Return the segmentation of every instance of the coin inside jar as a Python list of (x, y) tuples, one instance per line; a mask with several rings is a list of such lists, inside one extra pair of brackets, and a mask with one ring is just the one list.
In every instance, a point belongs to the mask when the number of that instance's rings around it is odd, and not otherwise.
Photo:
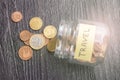
[(44, 46), (45, 42), (45, 37), (42, 36), (44, 35), (39, 34), (35, 34), (33, 35), (32, 35), (29, 42), (31, 47), (36, 50), (38, 50), (42, 48)]
[(31, 48), (28, 46), (22, 46), (19, 50), (18, 55), (19, 53), (19, 57), (23, 60), (28, 60), (33, 56), (33, 52)]
[(20, 32), (20, 39), (23, 41), (28, 41), (30, 39), (31, 35), (31, 34), (28, 30), (24, 30)]
[(57, 33), (57, 29), (52, 25), (47, 25), (49, 26), (46, 26), (43, 32), (46, 38), (54, 38), (55, 37)]
[(12, 13), (11, 16), (12, 21), (17, 22), (21, 21), (23, 17), (21, 12), (20, 11), (16, 11)]
[(29, 24), (31, 29), (36, 30), (38, 30), (42, 27), (43, 23), (42, 19), (38, 17), (34, 17), (30, 20)]

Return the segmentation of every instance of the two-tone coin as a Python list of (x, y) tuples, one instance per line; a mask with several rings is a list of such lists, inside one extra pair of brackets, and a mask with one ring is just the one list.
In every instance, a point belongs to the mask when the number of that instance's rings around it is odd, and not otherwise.
[(49, 26), (46, 26), (43, 32), (45, 37), (48, 38), (54, 38), (55, 37), (57, 33), (57, 29), (52, 25), (47, 25)]
[(31, 48), (28, 46), (22, 46), (19, 50), (18, 52), (19, 56), (22, 60), (28, 60), (33, 56), (33, 52)]
[(16, 11), (12, 13), (11, 16), (12, 21), (17, 22), (21, 21), (23, 17), (22, 13), (20, 11)]
[(30, 20), (29, 24), (31, 29), (36, 30), (38, 30), (42, 27), (43, 23), (42, 19), (38, 17), (34, 17)]
[(32, 35), (29, 42), (31, 47), (36, 50), (38, 50), (42, 48), (44, 46), (45, 42), (45, 37), (42, 36), (44, 35), (39, 34), (35, 34), (33, 35)]

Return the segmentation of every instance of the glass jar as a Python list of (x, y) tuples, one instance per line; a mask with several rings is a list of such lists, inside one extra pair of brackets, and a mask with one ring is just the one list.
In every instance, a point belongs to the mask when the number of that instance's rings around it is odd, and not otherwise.
[(106, 48), (108, 43), (109, 35), (109, 30), (107, 26), (105, 24), (101, 23), (88, 21), (81, 20), (77, 22), (67, 21), (61, 21), (61, 24), (59, 25), (57, 37), (58, 40), (57, 41), (55, 52), (55, 54), (53, 54), (59, 58), (65, 59), (67, 61), (74, 63), (90, 65), (94, 65), (100, 63), (104, 61)]

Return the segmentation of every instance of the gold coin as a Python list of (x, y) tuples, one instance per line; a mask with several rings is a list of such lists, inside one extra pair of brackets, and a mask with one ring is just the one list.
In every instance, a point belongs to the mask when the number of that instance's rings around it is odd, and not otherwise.
[(33, 56), (33, 52), (31, 48), (28, 46), (22, 46), (19, 50), (18, 55), (19, 53), (19, 57), (23, 60), (28, 60)]
[(38, 17), (34, 17), (30, 20), (29, 24), (31, 29), (36, 30), (38, 30), (42, 27), (43, 23), (42, 19)]
[(51, 39), (47, 45), (47, 47), (48, 51), (53, 52), (55, 51), (56, 46), (57, 38), (52, 38), (54, 39)]
[(51, 25), (47, 25), (49, 26), (46, 26), (43, 32), (46, 38), (54, 38), (55, 37), (57, 33), (57, 29), (53, 26)]
[(35, 34), (33, 35), (32, 35), (29, 42), (31, 47), (36, 50), (38, 50), (42, 48), (44, 46), (45, 42), (45, 37), (42, 36), (44, 35), (39, 34)]
[(28, 41), (30, 39), (31, 35), (31, 34), (28, 30), (24, 30), (20, 32), (20, 39), (23, 41)]
[(21, 12), (20, 11), (16, 11), (12, 13), (11, 16), (12, 21), (17, 22), (21, 21), (23, 17)]

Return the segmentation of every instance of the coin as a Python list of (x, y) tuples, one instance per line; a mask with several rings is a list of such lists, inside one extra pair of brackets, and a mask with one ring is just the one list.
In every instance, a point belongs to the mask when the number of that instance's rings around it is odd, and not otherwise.
[(96, 42), (95, 44), (94, 42), (94, 51), (97, 52), (102, 52), (102, 44)]
[(96, 58), (94, 56), (93, 58), (92, 56), (91, 61), (88, 62), (92, 63), (95, 63), (96, 62)]
[(23, 41), (28, 41), (30, 39), (31, 35), (31, 34), (28, 30), (24, 30), (20, 32), (20, 39)]
[(54, 38), (55, 37), (57, 33), (57, 29), (52, 25), (47, 25), (49, 26), (46, 26), (43, 32), (46, 38)]
[(29, 24), (31, 29), (36, 30), (38, 30), (42, 27), (43, 23), (42, 19), (38, 17), (34, 17), (30, 20)]
[(53, 52), (55, 51), (56, 46), (57, 38), (52, 38), (54, 39), (51, 39), (47, 45), (47, 47), (48, 51)]
[(28, 60), (33, 56), (33, 52), (31, 48), (28, 46), (22, 46), (19, 50), (18, 52), (19, 56), (22, 60)]
[(29, 42), (31, 47), (36, 50), (38, 50), (42, 48), (44, 46), (45, 42), (45, 37), (42, 36), (44, 35), (39, 34), (35, 34), (33, 35), (32, 35)]
[(25, 41), (24, 44), (29, 45), (31, 45), (29, 43), (29, 39), (28, 41)]
[(16, 11), (12, 13), (11, 16), (12, 21), (17, 22), (21, 21), (23, 17), (21, 12), (20, 11)]
[(44, 34), (40, 34), (44, 37), (45, 37), (45, 42), (44, 46), (45, 46), (49, 43), (49, 39), (44, 36)]
[[(30, 42), (30, 39), (26, 41), (24, 41), (24, 44), (29, 46), (30, 45), (29, 40)], [(32, 32), (30, 37), (34, 34)]]
[(49, 43), (49, 39), (45, 38), (45, 42), (44, 46), (45, 46)]

